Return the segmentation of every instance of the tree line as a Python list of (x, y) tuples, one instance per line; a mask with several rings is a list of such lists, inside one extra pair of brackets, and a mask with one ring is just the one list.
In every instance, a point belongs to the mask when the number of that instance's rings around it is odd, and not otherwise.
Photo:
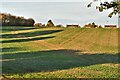
[(23, 17), (11, 15), (11, 14), (4, 13), (0, 13), (0, 25), (5, 26), (33, 26), (35, 22), (34, 19), (30, 18), (27, 19)]

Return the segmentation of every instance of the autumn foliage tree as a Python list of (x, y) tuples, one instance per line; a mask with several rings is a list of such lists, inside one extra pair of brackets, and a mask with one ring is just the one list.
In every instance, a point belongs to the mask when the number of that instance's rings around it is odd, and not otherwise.
[(0, 24), (3, 26), (33, 26), (35, 22), (34, 19), (30, 18), (29, 19), (25, 19), (24, 17), (15, 16), (10, 14), (0, 13)]

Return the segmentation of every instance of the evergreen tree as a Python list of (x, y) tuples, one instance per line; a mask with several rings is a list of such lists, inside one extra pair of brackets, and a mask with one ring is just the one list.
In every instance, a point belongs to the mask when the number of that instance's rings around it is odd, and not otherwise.
[(46, 26), (47, 27), (54, 27), (54, 22), (53, 24), (52, 20), (49, 20)]

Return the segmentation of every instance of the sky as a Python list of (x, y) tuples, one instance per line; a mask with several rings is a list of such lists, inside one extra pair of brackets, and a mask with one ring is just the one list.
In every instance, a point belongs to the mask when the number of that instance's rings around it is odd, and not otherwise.
[[(92, 0), (1, 0), (1, 2), (87, 2), (94, 1)], [(108, 1), (109, 2), (113, 0), (94, 0), (95, 1)]]
[[(108, 18), (108, 14), (112, 11), (110, 10), (102, 12), (100, 12), (97, 10), (96, 9), (97, 4), (98, 6), (98, 2), (94, 2), (92, 6), (93, 7), (87, 8), (87, 6), (92, 0), (74, 0), (42, 0), (10, 0), (1, 0), (2, 4), (1, 12), (4, 13), (9, 13), (13, 15), (20, 16), (24, 16), (26, 18), (30, 18), (30, 17), (34, 19), (36, 23), (41, 23), (46, 24), (49, 19), (51, 19), (56, 25), (60, 24), (64, 25), (69, 24), (80, 24), (78, 25), (82, 26), (86, 24), (94, 22), (99, 25), (103, 25), (102, 26), (106, 24), (114, 24), (118, 25), (118, 17), (119, 16), (115, 15), (111, 18)], [(107, 0), (109, 1), (111, 0)]]

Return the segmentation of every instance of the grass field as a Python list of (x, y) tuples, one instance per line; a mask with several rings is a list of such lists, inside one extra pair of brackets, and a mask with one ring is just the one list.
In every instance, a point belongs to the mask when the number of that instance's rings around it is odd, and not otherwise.
[(97, 29), (73, 28), (44, 28), (24, 27), (18, 27), (4, 26), (1, 33), (2, 37), (1, 39), (2, 43), (1, 50), (2, 48), (2, 60), (0, 60), (2, 63), (2, 71), (4, 76), (11, 78), (117, 78), (118, 76), (118, 64), (119, 66), (118, 59), (118, 29), (107, 29), (101, 28)]

